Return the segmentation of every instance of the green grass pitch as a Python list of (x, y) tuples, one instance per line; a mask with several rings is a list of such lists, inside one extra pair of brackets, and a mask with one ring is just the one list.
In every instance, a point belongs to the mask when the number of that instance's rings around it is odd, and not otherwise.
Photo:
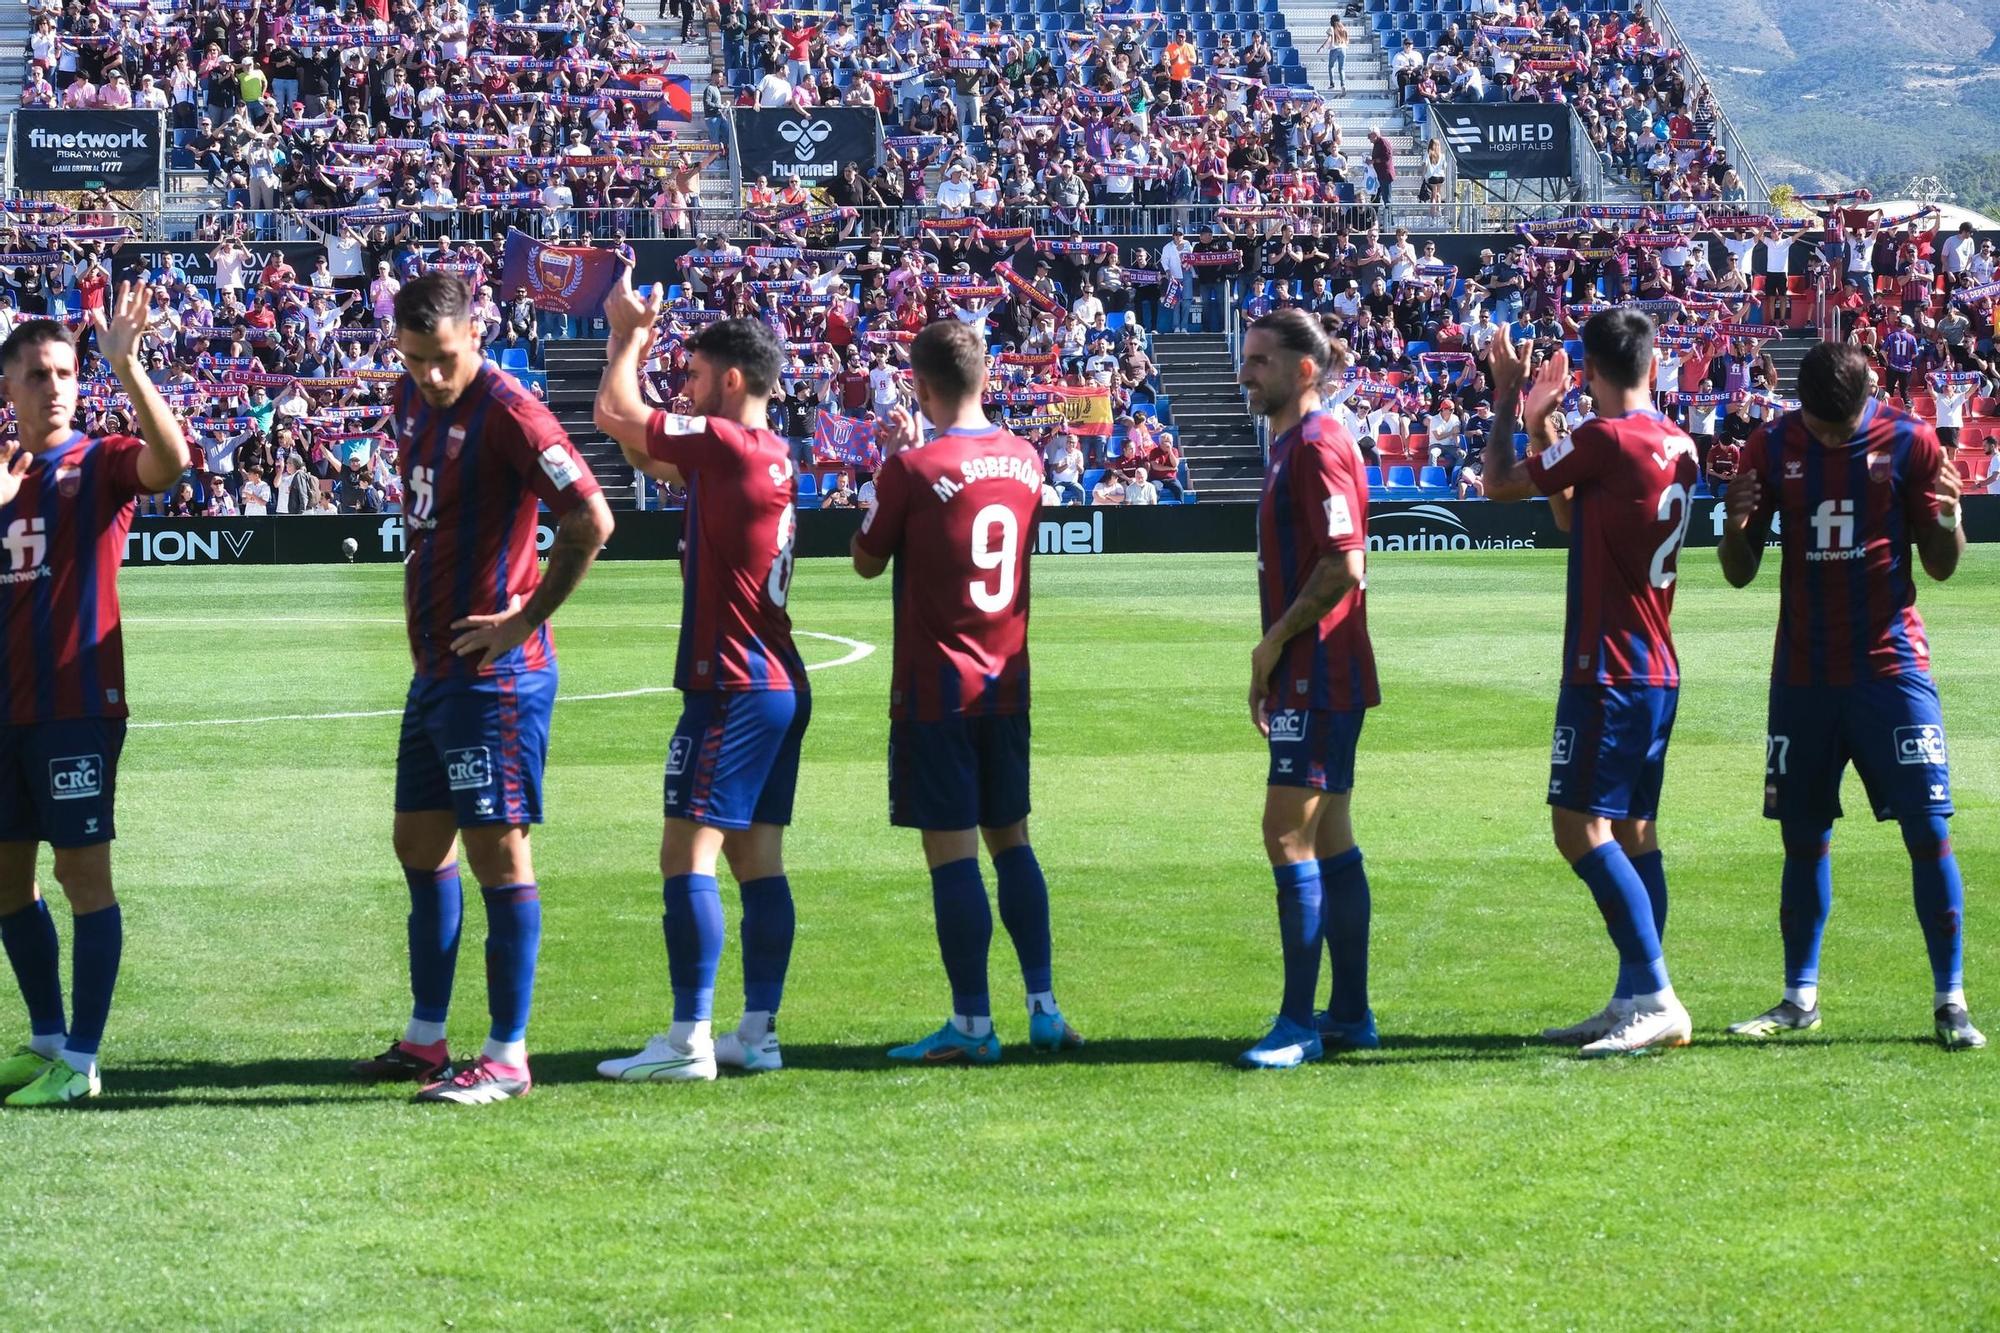
[[(1006, 1060), (995, 1070), (891, 1068), (881, 1051), (939, 1023), (947, 1001), (917, 840), (885, 824), (889, 593), (827, 560), (800, 564), (791, 602), (799, 628), (881, 646), (871, 657), (820, 671), (789, 861), (801, 922), (783, 1024), (788, 1072), (703, 1086), (609, 1086), (592, 1069), (665, 1027), (667, 991), (656, 853), (679, 579), (670, 567), (602, 564), (557, 621), (566, 695), (658, 691), (558, 707), (544, 827), (534, 838), (547, 919), (532, 1041), (538, 1089), (522, 1103), (463, 1111), (345, 1083), (346, 1062), (379, 1049), (405, 1018), (404, 889), (388, 845), (393, 750), (407, 670), (396, 569), (140, 570), (123, 576), (135, 721), (122, 763), (117, 864), (129, 939), (105, 1054), (106, 1096), (75, 1114), (0, 1113), (0, 1327), (765, 1328), (1982, 1328), (2000, 1323), (2000, 1055), (1947, 1055), (1928, 1042), (1930, 982), (1895, 827), (1851, 818), (1839, 828), (1820, 1034), (1778, 1047), (1730, 1045), (1720, 1029), (1776, 1000), (1778, 836), (1758, 815), (1775, 570), (1748, 593), (1725, 588), (1709, 552), (1686, 553), (1677, 622), (1686, 679), (1661, 822), (1673, 892), (1668, 958), (1698, 1027), (1694, 1047), (1654, 1059), (1587, 1065), (1526, 1038), (1602, 1003), (1615, 960), (1589, 896), (1553, 853), (1543, 799), (1563, 600), (1559, 555), (1378, 556), (1369, 606), (1386, 700), (1363, 734), (1355, 809), (1375, 895), (1373, 992), (1386, 1049), (1285, 1074), (1242, 1074), (1228, 1064), (1267, 1024), (1281, 980), (1271, 887), (1257, 832), (1265, 758), (1243, 705), (1255, 614), (1251, 557), (1042, 559), (1035, 567), (1035, 841), (1053, 887), (1058, 995), (1092, 1045), (1072, 1059), (1029, 1054), (1010, 944), (996, 928), (993, 983)], [(1992, 882), (2000, 868), (2000, 666), (1993, 639), (2000, 551), (1975, 549), (1953, 584), (1923, 586), (1953, 745), (1974, 1018), (1997, 1026)], [(483, 1036), (482, 916), (471, 899), (452, 1032), (459, 1051)], [(732, 938), (717, 1018), (732, 1024), (740, 1004)], [(23, 1023), (9, 983), (0, 1020)], [(807, 639), (812, 661), (849, 650)]]

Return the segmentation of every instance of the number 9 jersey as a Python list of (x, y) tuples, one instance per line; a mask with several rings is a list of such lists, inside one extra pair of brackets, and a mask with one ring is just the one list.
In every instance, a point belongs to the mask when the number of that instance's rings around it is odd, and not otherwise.
[(861, 550), (878, 559), (895, 558), (893, 578), (896, 625), (890, 715), (893, 720), (935, 722), (960, 717), (1026, 713), (1029, 704), (1028, 613), (1028, 558), (1034, 542), (1043, 482), (1041, 459), (1029, 444), (996, 426), (982, 431), (946, 430), (925, 446), (893, 454), (876, 474), (876, 506), (867, 514), (858, 541)]
[(1619, 418), (1594, 418), (1578, 427), (1569, 442), (1559, 442), (1527, 460), (1526, 470), (1535, 487), (1549, 496), (1574, 488), (1568, 571), (1563, 673), (1564, 684), (1679, 686), (1678, 667), (1670, 626), (1679, 551), (1684, 540), (1700, 468), (1692, 439), (1655, 411), (1636, 411)]

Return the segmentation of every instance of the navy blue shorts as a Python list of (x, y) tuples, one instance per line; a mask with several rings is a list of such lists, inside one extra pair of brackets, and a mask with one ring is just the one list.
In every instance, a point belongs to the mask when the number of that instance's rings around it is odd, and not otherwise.
[(542, 780), (548, 748), (550, 716), (557, 692), (558, 672), (553, 666), (538, 671), (470, 679), (413, 679), (407, 699), (399, 743), (394, 804), (398, 813), (452, 809), (461, 828), (490, 825), (530, 825), (542, 822)]
[(811, 717), (810, 693), (785, 690), (733, 692), (701, 691), (685, 693), (683, 710), (669, 746), (664, 785), (664, 815), (724, 829), (744, 829), (754, 823), (787, 826), (791, 821), (803, 738)]
[(889, 810), (892, 825), (929, 831), (952, 831), (971, 828), (1004, 828), (1024, 820), (1030, 812), (1030, 724), (1027, 712), (991, 716), (972, 716), (933, 722), (891, 721), (889, 748)]
[(1946, 740), (1935, 682), (1927, 674), (1907, 674), (1839, 686), (1772, 685), (1769, 698), (1764, 812), (1767, 818), (1828, 823), (1841, 816), (1840, 785), (1850, 761), (1859, 774), (1877, 820), (1953, 813)]
[(1565, 684), (1559, 693), (1552, 750), (1548, 803), (1553, 806), (1612, 819), (1653, 820), (1657, 817), (1667, 751), (1677, 709), (1678, 687), (1582, 685)]
[(116, 770), (126, 731), (125, 719), (83, 718), (0, 727), (0, 842), (45, 842), (55, 848), (74, 848), (109, 842), (115, 837), (114, 812)]
[(1357, 743), (1366, 715), (1365, 710), (1338, 711), (1285, 709), (1270, 714), (1269, 754), (1270, 758), (1267, 785), (1309, 788), (1339, 794), (1352, 791)]

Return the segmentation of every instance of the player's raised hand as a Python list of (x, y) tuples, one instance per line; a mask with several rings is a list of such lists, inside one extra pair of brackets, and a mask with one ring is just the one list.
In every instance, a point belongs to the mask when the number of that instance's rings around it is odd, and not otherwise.
[[(1545, 423), (1557, 409), (1569, 383), (1569, 365), (1567, 353), (1559, 348), (1548, 359), (1537, 373), (1529, 389), (1527, 399), (1522, 412), (1522, 420), (1532, 431), (1534, 423)], [(1501, 335), (1496, 334), (1495, 341), (1496, 346)]]
[(460, 632), (451, 643), (451, 650), (460, 657), (479, 656), (478, 666), (481, 671), (488, 669), (502, 656), (523, 644), (534, 630), (521, 613), (524, 602), (520, 594), (514, 594), (505, 612), (470, 616), (454, 621), (451, 628)]
[(1518, 394), (1526, 374), (1526, 355), (1514, 346), (1506, 325), (1499, 325), (1488, 346), (1489, 368), (1495, 398), (1503, 401)]
[(631, 284), (631, 269), (621, 271), (618, 282), (606, 299), (604, 311), (613, 339), (628, 340), (651, 331), (656, 324), (664, 308), (665, 300), (663, 286), (654, 283), (646, 297), (640, 297)]
[(877, 432), (877, 442), (885, 459), (905, 449), (916, 447), (921, 442), (919, 429), (914, 416), (906, 408), (899, 406), (892, 409), (881, 423)]
[(150, 283), (142, 277), (135, 282), (120, 284), (108, 322), (100, 309), (92, 311), (92, 320), (99, 333), (100, 346), (107, 361), (115, 365), (128, 365), (136, 361), (139, 341), (147, 326), (150, 303)]
[(1724, 492), (1725, 526), (1729, 532), (1740, 534), (1746, 531), (1762, 501), (1762, 489), (1759, 474), (1753, 469), (1739, 470), (1730, 481)]

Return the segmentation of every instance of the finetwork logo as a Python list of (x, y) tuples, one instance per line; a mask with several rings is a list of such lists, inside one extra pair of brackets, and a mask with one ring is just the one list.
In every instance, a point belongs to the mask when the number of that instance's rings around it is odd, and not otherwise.
[(143, 129), (135, 128), (113, 133), (93, 133), (83, 131), (56, 133), (37, 126), (28, 132), (28, 147), (34, 151), (82, 150), (100, 152), (124, 149), (145, 150), (150, 151), (153, 147), (152, 137)]
[(1533, 537), (1493, 537), (1475, 536), (1452, 510), (1440, 504), (1416, 504), (1404, 509), (1376, 511), (1370, 514), (1367, 548), (1371, 551), (1419, 551), (1533, 549), (1537, 544)]

